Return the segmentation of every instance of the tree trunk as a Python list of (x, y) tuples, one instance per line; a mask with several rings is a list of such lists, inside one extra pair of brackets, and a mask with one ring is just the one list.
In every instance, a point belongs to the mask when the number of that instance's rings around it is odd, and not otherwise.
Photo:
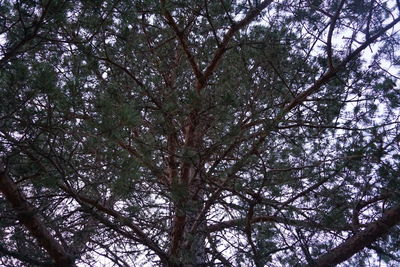
[[(199, 217), (203, 209), (204, 197), (204, 193), (201, 187), (201, 182), (200, 177), (198, 174), (194, 176), (194, 181), (191, 185), (189, 190), (191, 198), (189, 208), (187, 212), (187, 221), (185, 229), (184, 238), (185, 239), (183, 252), (188, 255), (189, 261), (184, 264), (183, 267), (205, 266), (206, 262), (205, 240), (206, 222), (203, 216), (199, 218)], [(194, 227), (196, 231), (191, 232)]]
[(176, 264), (173, 266), (185, 267), (206, 266), (205, 238), (206, 224), (205, 220), (200, 215), (203, 209), (204, 195), (201, 185), (200, 176), (195, 173), (195, 168), (191, 167), (188, 175), (192, 178), (186, 188), (187, 194), (181, 203), (175, 203), (175, 215), (172, 227), (171, 246), (170, 254)]

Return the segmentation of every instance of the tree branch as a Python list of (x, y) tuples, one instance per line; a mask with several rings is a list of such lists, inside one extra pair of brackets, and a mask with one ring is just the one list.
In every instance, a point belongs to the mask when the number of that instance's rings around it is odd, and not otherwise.
[[(267, 216), (262, 216), (252, 217), (250, 221), (248, 222), (247, 218), (242, 218), (225, 221), (207, 226), (206, 232), (210, 233), (224, 230), (230, 228), (241, 226), (245, 227), (247, 222), (251, 224), (267, 222), (277, 223), (304, 227), (309, 228), (313, 228), (326, 229), (326, 227), (316, 222), (304, 220), (288, 219), (276, 216), (269, 216), (265, 215)], [(351, 226), (346, 227), (336, 227), (335, 230), (352, 230)]]
[[(0, 60), (0, 66), (4, 64), (18, 53), (18, 50), (31, 41), (37, 37), (39, 30), (43, 24), (44, 22), (45, 17), (49, 9), (50, 5), (52, 1), (48, 1), (48, 3), (42, 8), (43, 10), (38, 20), (34, 20), (29, 28), (33, 29), (31, 33), (27, 34), (15, 45), (6, 52)], [(20, 19), (22, 24), (23, 23), (23, 19)], [(26, 29), (26, 27), (23, 28)]]
[(372, 36), (356, 49), (345, 58), (337, 67), (331, 68), (325, 73), (310, 87), (301, 93), (296, 97), (285, 107), (284, 107), (280, 116), (282, 117), (285, 113), (286, 114), (295, 107), (305, 101), (307, 97), (314, 93), (324, 85), (330, 81), (336, 74), (344, 68), (346, 64), (356, 57), (358, 55), (366, 48), (380, 37), (390, 29), (394, 27), (400, 20), (400, 16), (377, 32), (376, 34)]
[(26, 255), (15, 251), (11, 251), (4, 247), (0, 244), (0, 254), (9, 256), (14, 258), (22, 262), (28, 263), (37, 266), (50, 267), (54, 267), (54, 264), (50, 262), (42, 262), (32, 258)]
[(180, 29), (179, 28), (171, 14), (167, 9), (165, 5), (166, 5), (166, 1), (165, 0), (161, 0), (162, 9), (167, 22), (171, 27), (175, 33), (178, 38), (182, 48), (192, 68), (194, 74), (199, 84), (203, 79), (203, 75), (198, 65), (194, 56), (190, 50), (184, 31)]
[(0, 191), (1, 191), (16, 213), (19, 220), (37, 240), (43, 248), (47, 251), (50, 256), (59, 267), (66, 267), (75, 266), (72, 258), (52, 235), (43, 222), (36, 214), (34, 207), (30, 204), (14, 182), (7, 174), (1, 165), (0, 168)]
[(202, 84), (200, 84), (201, 88), (204, 87), (207, 81), (211, 76), (216, 67), (220, 61), (227, 48), (227, 46), (230, 41), (235, 33), (245, 26), (249, 24), (266, 8), (274, 1), (272, 0), (265, 0), (255, 7), (251, 9), (243, 19), (233, 25), (227, 32), (223, 38), (217, 50), (216, 50), (210, 63), (205, 70), (203, 79)]
[(385, 212), (381, 218), (376, 221), (369, 224), (365, 230), (359, 232), (338, 246), (315, 260), (314, 267), (325, 266), (334, 266), (347, 260), (360, 251), (388, 233), (391, 228), (400, 223), (400, 205), (399, 205)]
[(334, 69), (333, 60), (332, 42), (333, 32), (335, 28), (336, 22), (338, 20), (340, 13), (341, 10), (346, 0), (342, 0), (340, 3), (338, 8), (335, 14), (331, 19), (331, 23), (329, 28), (327, 40), (327, 49), (328, 61), (328, 65), (330, 69)]
[[(154, 242), (141, 230), (139, 226), (133, 223), (130, 219), (123, 216), (118, 212), (110, 208), (108, 208), (102, 205), (97, 201), (85, 196), (81, 194), (78, 194), (72, 191), (68, 186), (60, 184), (60, 188), (64, 191), (70, 195), (80, 203), (84, 203), (95, 208), (104, 213), (109, 215), (126, 226), (130, 228), (137, 237), (141, 244), (145, 245), (152, 250), (164, 261), (168, 261), (168, 258), (164, 251), (162, 251), (158, 245)], [(110, 223), (105, 225), (111, 225)]]

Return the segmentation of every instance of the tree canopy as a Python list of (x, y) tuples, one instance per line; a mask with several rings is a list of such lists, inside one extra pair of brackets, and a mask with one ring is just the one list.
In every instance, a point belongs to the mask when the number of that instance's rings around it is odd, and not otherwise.
[(382, 263), (391, 265), (400, 263), (400, 91), (398, 82), (400, 1), (374, 0), (250, 0), (246, 1), (222, 0), (161, 1), (133, 0), (0, 0), (0, 266), (7, 266), (275, 266), (377, 266)]

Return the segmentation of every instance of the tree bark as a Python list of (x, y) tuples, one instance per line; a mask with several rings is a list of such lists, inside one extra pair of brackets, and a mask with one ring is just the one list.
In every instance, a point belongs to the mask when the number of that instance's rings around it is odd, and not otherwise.
[(191, 182), (187, 186), (187, 198), (181, 203), (176, 203), (175, 212), (172, 235), (172, 242), (170, 254), (176, 264), (172, 266), (187, 267), (193, 267), (206, 266), (206, 253), (205, 249), (206, 227), (206, 223), (204, 218), (198, 217), (203, 208), (204, 196), (202, 188), (201, 190), (200, 178), (198, 174), (195, 174), (195, 169), (193, 166), (189, 168), (188, 176), (191, 177)]

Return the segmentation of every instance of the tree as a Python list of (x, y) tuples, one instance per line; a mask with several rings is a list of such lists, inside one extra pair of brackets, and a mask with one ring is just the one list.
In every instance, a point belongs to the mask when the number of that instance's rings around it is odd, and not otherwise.
[(94, 1), (38, 0), (34, 1), (2, 0), (0, 4), (0, 153), (2, 161), (0, 171), (0, 238), (0, 265), (5, 266), (133, 266), (144, 264), (148, 266), (325, 266), (347, 263), (351, 266), (375, 265), (382, 261), (392, 264), (399, 262), (400, 184), (400, 136), (399, 113), (400, 97), (396, 73), (399, 62), (398, 28), (400, 4), (394, 1), (319, 0), (265, 1), (138, 1), (116, 0)]

